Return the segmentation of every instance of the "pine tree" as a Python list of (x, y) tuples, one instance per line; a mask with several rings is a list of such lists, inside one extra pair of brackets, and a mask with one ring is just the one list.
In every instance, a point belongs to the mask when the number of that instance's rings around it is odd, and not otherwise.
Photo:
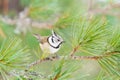
[(0, 24), (1, 27), (0, 34), (3, 38), (0, 38), (0, 45), (1, 43), (0, 50), (0, 80), (88, 80), (86, 79), (93, 80), (119, 80), (120, 78), (120, 27), (118, 22), (116, 20), (117, 25), (111, 24), (112, 22), (113, 17), (108, 17), (105, 15), (97, 15), (97, 14), (92, 17), (88, 14), (89, 15), (84, 15), (78, 11), (81, 9), (84, 12), (83, 8), (75, 8), (78, 7), (77, 1), (80, 1), (78, 0), (43, 0), (29, 0), (21, 0), (21, 3), (23, 3), (23, 5), (27, 5), (30, 9), (29, 13), (29, 17), (34, 20), (38, 20), (49, 22), (53, 20), (56, 16), (56, 15), (60, 15), (57, 21), (51, 24), (53, 25), (52, 29), (54, 29), (57, 33), (61, 35), (65, 42), (58, 53), (57, 52), (58, 56), (52, 55), (42, 60), (40, 59), (42, 52), (39, 46), (39, 42), (35, 39), (32, 33), (36, 33), (38, 32), (41, 34), (45, 35), (49, 35), (51, 31), (52, 30), (46, 29), (40, 29), (40, 30), (32, 28), (34, 32), (27, 32), (26, 35), (19, 35), (19, 36), (14, 34), (14, 25), (10, 27), (10, 25), (5, 23), (1, 21)]

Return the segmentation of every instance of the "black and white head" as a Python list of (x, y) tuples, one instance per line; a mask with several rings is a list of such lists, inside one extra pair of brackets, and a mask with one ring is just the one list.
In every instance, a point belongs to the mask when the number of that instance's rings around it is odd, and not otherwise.
[(52, 30), (52, 34), (49, 38), (48, 36), (48, 42), (50, 45), (51, 46), (55, 48), (59, 48), (64, 41), (62, 40), (64, 39), (60, 38), (62, 37), (57, 34)]

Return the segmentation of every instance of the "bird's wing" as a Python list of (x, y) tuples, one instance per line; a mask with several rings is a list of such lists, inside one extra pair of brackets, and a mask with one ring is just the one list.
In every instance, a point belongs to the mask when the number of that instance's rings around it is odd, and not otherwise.
[(43, 44), (47, 42), (48, 36), (44, 36), (40, 37), (40, 43)]

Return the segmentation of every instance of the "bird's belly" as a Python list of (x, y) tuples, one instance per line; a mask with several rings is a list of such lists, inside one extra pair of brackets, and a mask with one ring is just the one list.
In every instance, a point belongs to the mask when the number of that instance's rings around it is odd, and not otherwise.
[(59, 49), (58, 47), (57, 49), (52, 47), (47, 43), (43, 43), (45, 44), (40, 44), (40, 46), (43, 52), (52, 54), (56, 53)]
[(57, 49), (50, 46), (49, 47), (51, 54), (52, 54), (56, 53), (59, 49), (58, 47)]

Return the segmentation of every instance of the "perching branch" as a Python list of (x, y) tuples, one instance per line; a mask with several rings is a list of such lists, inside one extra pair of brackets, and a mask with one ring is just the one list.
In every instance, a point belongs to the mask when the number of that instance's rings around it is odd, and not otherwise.
[(70, 56), (72, 55), (66, 56), (58, 56), (48, 57), (44, 59), (41, 60), (41, 59), (34, 62), (29, 65), (28, 64), (28, 69), (29, 69), (34, 66), (40, 63), (47, 61), (51, 61), (60, 60), (64, 58), (66, 60), (70, 60), (68, 59), (75, 60), (96, 60), (101, 59), (105, 57), (108, 57), (114, 54), (120, 53), (120, 51), (112, 51), (114, 52), (109, 52), (102, 55), (96, 56), (76, 56), (74, 55)]

